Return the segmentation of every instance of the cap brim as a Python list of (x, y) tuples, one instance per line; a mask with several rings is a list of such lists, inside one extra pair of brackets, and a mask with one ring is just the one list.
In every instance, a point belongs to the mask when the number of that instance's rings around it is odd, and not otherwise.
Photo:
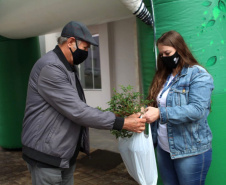
[(89, 45), (98, 46), (100, 45), (98, 44), (97, 44), (95, 40), (92, 38), (93, 39), (88, 39), (84, 40), (86, 39), (76, 38), (79, 40), (85, 41), (86, 42), (91, 44)]
[(98, 46), (99, 46), (93, 38), (92, 41), (88, 41), (91, 45)]

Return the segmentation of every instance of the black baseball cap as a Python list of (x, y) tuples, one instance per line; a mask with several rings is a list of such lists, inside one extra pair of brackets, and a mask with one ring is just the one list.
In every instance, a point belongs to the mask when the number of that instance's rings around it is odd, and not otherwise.
[(64, 26), (63, 31), (62, 29), (61, 36), (64, 37), (70, 38), (68, 37), (74, 37), (79, 40), (85, 41), (91, 44), (91, 45), (98, 46), (98, 45), (94, 39), (93, 39), (92, 35), (88, 29), (85, 25), (79, 22), (73, 21), (70, 22)]

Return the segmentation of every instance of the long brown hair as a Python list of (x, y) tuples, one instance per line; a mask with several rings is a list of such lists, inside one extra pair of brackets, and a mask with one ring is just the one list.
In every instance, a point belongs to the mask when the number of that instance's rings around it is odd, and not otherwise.
[[(174, 47), (180, 56), (180, 61), (177, 67), (178, 71), (179, 74), (184, 66), (190, 67), (188, 66), (199, 65), (200, 65), (197, 61), (193, 56), (183, 38), (178, 32), (172, 30), (163, 34), (157, 41), (157, 46), (160, 44), (167, 46), (169, 46)], [(152, 100), (151, 106), (157, 107), (157, 102), (156, 100), (159, 93), (163, 86), (166, 81), (168, 75), (169, 75), (173, 72), (169, 70), (163, 65), (163, 63), (159, 54), (157, 58), (157, 70), (154, 77), (152, 82), (149, 88), (149, 91), (147, 99)]]

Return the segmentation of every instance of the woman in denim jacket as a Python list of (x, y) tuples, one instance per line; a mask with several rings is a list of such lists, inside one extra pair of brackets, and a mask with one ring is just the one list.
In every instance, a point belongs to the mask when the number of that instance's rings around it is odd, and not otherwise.
[(207, 121), (207, 117), (210, 111), (211, 95), (213, 88), (213, 80), (210, 74), (198, 63), (189, 50), (182, 36), (177, 31), (170, 31), (165, 33), (158, 39), (157, 44), (159, 51), (156, 74), (150, 87), (148, 99), (154, 100), (146, 110), (145, 117), (148, 122), (152, 123), (152, 134), (154, 144), (157, 144), (157, 158), (159, 169), (164, 185), (200, 185), (205, 183), (205, 179), (212, 160), (212, 150), (211, 148), (212, 134)]

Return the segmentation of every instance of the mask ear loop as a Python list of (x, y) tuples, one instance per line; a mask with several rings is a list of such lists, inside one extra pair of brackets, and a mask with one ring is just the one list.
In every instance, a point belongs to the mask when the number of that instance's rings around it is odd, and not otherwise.
[(76, 50), (80, 48), (78, 48), (77, 40), (78, 39), (75, 40), (76, 46)]
[[(75, 39), (76, 49), (76, 50), (79, 49), (77, 43), (77, 39)], [(69, 48), (71, 52), (72, 54), (73, 52), (71, 48)]]

